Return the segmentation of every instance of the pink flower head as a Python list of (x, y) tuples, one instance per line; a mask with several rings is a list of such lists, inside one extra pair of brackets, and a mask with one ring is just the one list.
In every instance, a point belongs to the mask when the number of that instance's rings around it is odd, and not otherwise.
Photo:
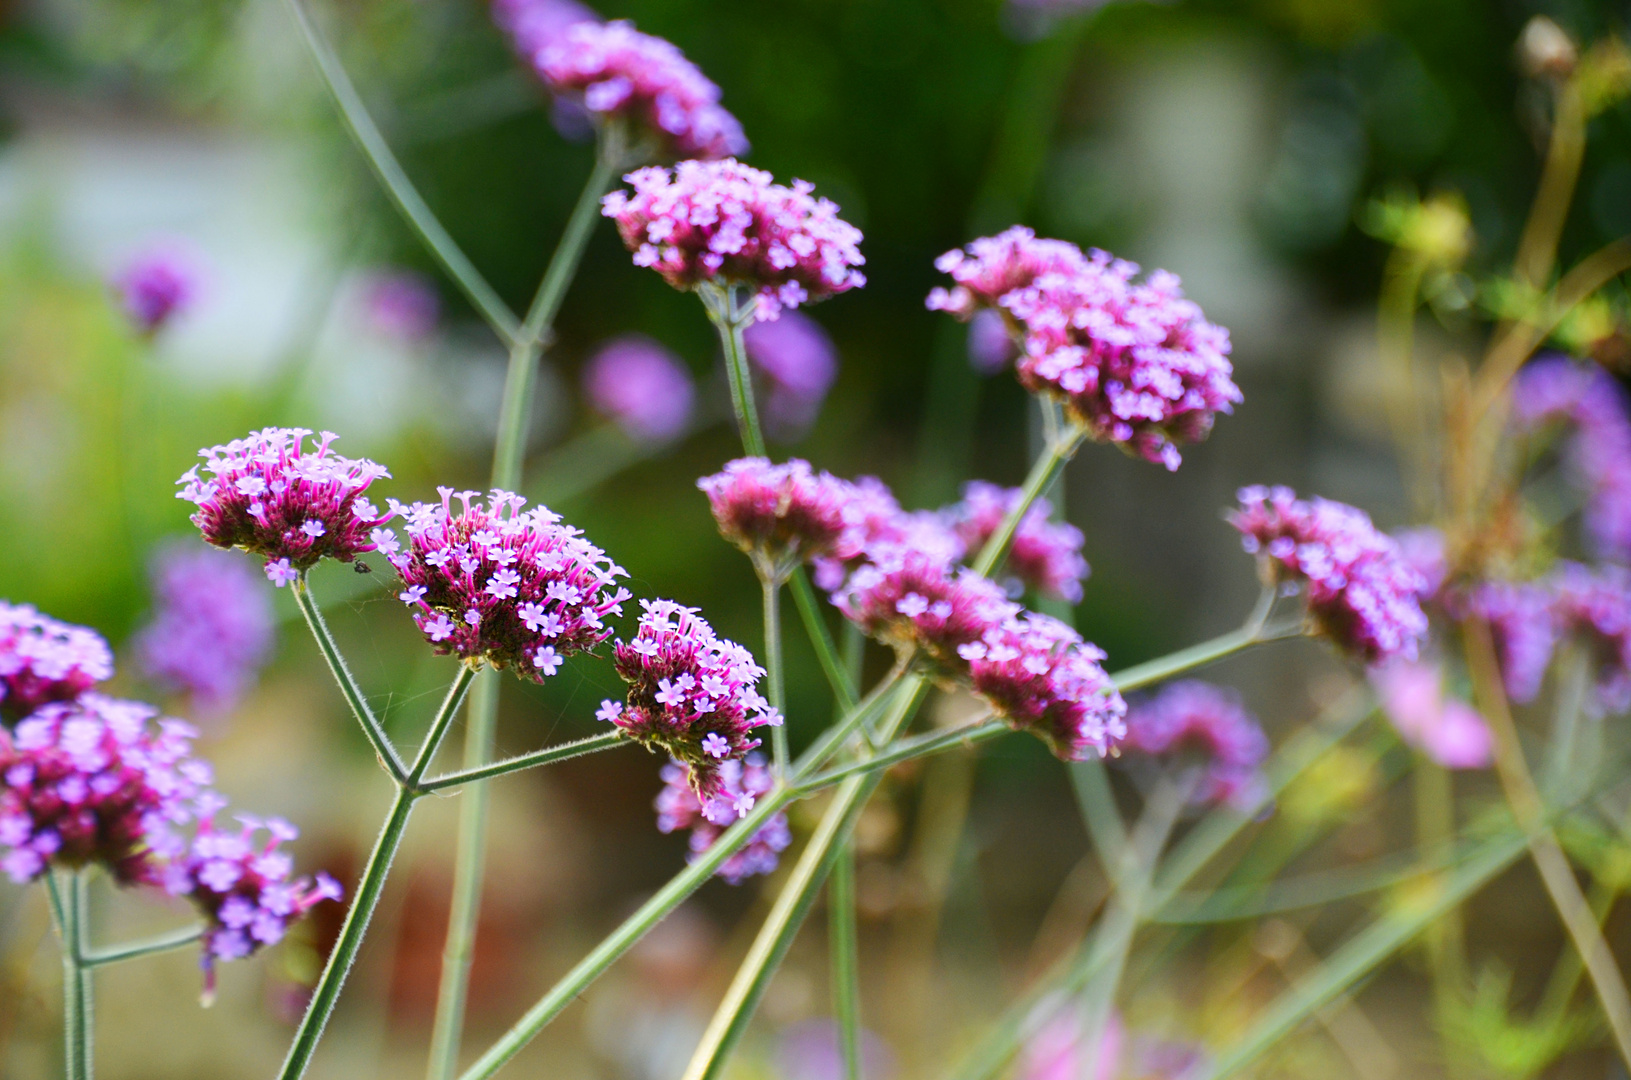
[(1091, 753), (1103, 758), (1127, 732), (1123, 720), (1127, 706), (1101, 666), (1106, 654), (1096, 646), (1083, 641), (1072, 628), (1052, 617), (1027, 612), (988, 630), (979, 641), (957, 647), (958, 657), (967, 662), (974, 687), (1012, 727), (1038, 735), (1061, 760), (1081, 761)]
[(1567, 562), (1560, 565), (1553, 579), (1555, 611), (1562, 627), (1582, 640), (1589, 648), (1597, 670), (1596, 705), (1611, 716), (1631, 710), (1631, 571), (1619, 566), (1607, 565), (1594, 569)]
[(625, 335), (604, 344), (588, 362), (583, 377), (585, 396), (593, 409), (619, 426), (634, 441), (647, 444), (664, 444), (683, 434), (691, 420), (694, 396), (692, 381), (683, 364), (670, 351), (642, 335)]
[(14, 605), (0, 600), (0, 713), (17, 720), (46, 702), (72, 699), (113, 675), (113, 656), (105, 640), (97, 632), (44, 616), (28, 605)]
[(1249, 809), (1266, 791), (1259, 769), (1270, 748), (1260, 726), (1232, 691), (1201, 681), (1190, 680), (1172, 683), (1154, 697), (1135, 706), (1128, 715), (1126, 747), (1151, 756), (1170, 757), (1185, 754), (1197, 755), (1206, 768), (1192, 798), (1199, 803), (1223, 802)]
[[(689, 862), (701, 857), (728, 827), (751, 810), (757, 799), (772, 790), (773, 778), (761, 755), (753, 752), (740, 760), (726, 760), (718, 766), (715, 793), (706, 799), (699, 797), (690, 766), (673, 760), (660, 771), (665, 786), (655, 800), (659, 830), (666, 834), (682, 829), (691, 829)], [(721, 864), (717, 874), (734, 886), (751, 876), (772, 873), (782, 852), (792, 842), (786, 813), (777, 813), (758, 829), (746, 845)]]
[(744, 647), (718, 636), (697, 611), (666, 600), (640, 600), (643, 610), (635, 638), (615, 644), (615, 668), (629, 686), (626, 704), (605, 701), (598, 715), (649, 748), (659, 748), (690, 767), (690, 782), (701, 799), (718, 797), (725, 782), (721, 769), (726, 761), (742, 759), (761, 742), (749, 734), (759, 726), (779, 726), (783, 720), (756, 688), (765, 671)]
[(720, 90), (669, 41), (639, 32), (626, 19), (603, 23), (578, 20), (548, 39), (534, 58), (535, 66), (553, 93), (580, 98), (588, 112), (598, 119), (627, 118), (659, 142), (661, 155), (680, 158), (718, 158), (745, 153), (748, 145), (738, 121), (719, 104)]
[(1005, 298), (1014, 291), (1028, 286), (1041, 275), (1050, 273), (1073, 274), (1088, 272), (1088, 259), (1076, 245), (1063, 241), (1037, 238), (1030, 228), (1014, 226), (995, 236), (977, 239), (962, 249), (955, 249), (944, 254), (935, 261), (936, 268), (952, 277), (955, 284), (950, 290), (939, 286), (932, 290), (926, 302), (929, 309), (947, 312), (966, 321), (984, 310), (1000, 310)]
[(114, 277), (112, 283), (126, 315), (139, 331), (150, 335), (156, 333), (173, 318), (183, 312), (196, 301), (204, 277), (201, 260), (189, 247), (174, 241), (161, 241), (153, 244), (134, 255)]
[(600, 21), (595, 12), (576, 0), (493, 0), (491, 11), (493, 21), (508, 38), (516, 54), (530, 61), (567, 30), (578, 23)]
[(1597, 553), (1618, 560), (1631, 559), (1631, 404), (1623, 388), (1611, 375), (1594, 365), (1583, 365), (1556, 355), (1535, 360), (1520, 372), (1513, 395), (1514, 419), (1520, 429), (1534, 429), (1549, 421), (1566, 421), (1575, 427), (1565, 452), (1576, 484), (1587, 496), (1584, 514), (1585, 531)]
[(360, 296), (362, 313), (373, 330), (384, 336), (406, 342), (421, 341), (430, 336), (435, 329), (440, 315), (440, 299), (432, 283), (420, 274), (404, 270), (373, 272), (363, 279)]
[(1443, 767), (1454, 769), (1478, 769), (1490, 767), (1494, 759), (1494, 738), (1483, 718), (1470, 704), (1445, 694), (1441, 669), (1434, 663), (1397, 660), (1371, 670), (1370, 677), (1392, 722), (1404, 741), (1418, 748)]
[[(1006, 567), (1018, 582), (1048, 597), (1076, 603), (1082, 599), (1082, 583), (1091, 571), (1080, 553), (1084, 540), (1082, 532), (1073, 525), (1050, 521), (1051, 506), (1046, 499), (1037, 499), (1022, 518), (1006, 558)], [(1009, 511), (1024, 497), (1020, 488), (1007, 489), (982, 481), (972, 481), (965, 486), (963, 500), (942, 512), (970, 555), (976, 555), (998, 530)]]
[(764, 571), (774, 577), (784, 576), (796, 564), (818, 558), (850, 558), (860, 551), (846, 515), (852, 496), (853, 486), (824, 472), (815, 473), (806, 461), (795, 459), (779, 465), (757, 456), (729, 461), (722, 472), (698, 480), (698, 487), (707, 495), (715, 519), (723, 536), (759, 561)]
[(969, 662), (959, 654), (959, 648), (984, 641), (988, 634), (1018, 616), (1021, 609), (1009, 600), (999, 584), (956, 565), (937, 553), (902, 546), (881, 548), (869, 553), (869, 560), (854, 571), (833, 598), (840, 610), (868, 634), (894, 646), (898, 650), (917, 649), (947, 675), (966, 674)]
[(672, 170), (653, 166), (626, 175), (634, 192), (614, 191), (603, 199), (603, 214), (613, 219), (636, 265), (654, 268), (674, 287), (686, 291), (705, 283), (746, 286), (756, 293), (755, 317), (759, 321), (775, 320), (784, 308), (795, 308), (865, 284), (859, 231), (838, 217), (838, 207), (828, 199), (813, 197), (811, 184), (796, 179), (791, 187), (774, 184), (770, 173), (728, 159), (720, 161), (682, 161)]
[(367, 459), (349, 459), (330, 451), (336, 435), (324, 431), (315, 449), (305, 450), (306, 429), (267, 428), (241, 439), (200, 451), (208, 477), (201, 478), (196, 465), (176, 482), (183, 488), (176, 496), (198, 505), (191, 518), (209, 544), (223, 548), (239, 547), (268, 559), (267, 576), (279, 587), (326, 556), (346, 562), (377, 547), (370, 535), (392, 515), (381, 516), (363, 494), (375, 479), (390, 476), (385, 468)]
[(137, 664), (148, 677), (168, 689), (188, 691), (196, 709), (211, 715), (229, 711), (250, 687), (266, 659), (274, 638), (273, 612), (264, 585), (238, 555), (190, 546), (163, 548), (152, 562), (151, 574), (156, 605), (152, 618), (133, 639)]
[(457, 492), (443, 486), (440, 502), (392, 506), (403, 518), (408, 547), (396, 551), (396, 538), (386, 530), (380, 539), (401, 579), (399, 598), (410, 608), (414, 621), (437, 652), (511, 668), (519, 677), (537, 682), (554, 673), (564, 658), (589, 650), (611, 635), (604, 618), (620, 614), (630, 592), (614, 584), (627, 573), (580, 533), (542, 505), (526, 509), (523, 497), (495, 489), (484, 506), (473, 492)]
[(212, 775), (207, 763), (190, 755), (195, 730), (177, 720), (154, 720), (157, 709), (88, 692), (74, 701), (45, 704), (8, 732), (0, 728), (0, 867), (14, 882), (25, 882), (42, 874), (51, 863), (68, 869), (99, 863), (123, 885), (154, 881), (153, 856), (172, 854), (182, 842), (173, 829), (188, 822)]
[(751, 365), (762, 376), (760, 400), (761, 414), (772, 436), (788, 442), (803, 435), (813, 424), (837, 373), (837, 351), (825, 330), (812, 319), (797, 312), (785, 312), (774, 321), (754, 323), (743, 332), (746, 355)]
[(1093, 1070), (1089, 1074), (1082, 1030), (1083, 1005), (1079, 1000), (1055, 996), (1038, 1007), (1050, 1016), (1025, 1046), (1015, 1080), (1196, 1080), (1207, 1072), (1209, 1059), (1203, 1048), (1196, 1043), (1130, 1033), (1119, 1015), (1112, 1013), (1103, 1031)]
[(1024, 327), (1024, 349), (1016, 364), (1020, 380), (1028, 389), (1058, 398), (1091, 436), (1174, 471), (1182, 461), (1177, 445), (1205, 439), (1218, 412), (1230, 413), (1243, 396), (1233, 381), (1228, 332), (1206, 321), (1197, 305), (1183, 297), (1177, 277), (1165, 271), (1152, 272), (1142, 284), (1131, 281), (1138, 267), (1095, 250), (1085, 268), (1070, 272), (1048, 272), (1004, 298), (1003, 307)]
[(1392, 535), (1401, 557), (1422, 581), (1421, 600), (1426, 602), (1439, 597), (1448, 576), (1449, 569), (1447, 558), (1445, 537), (1439, 529), (1429, 526), (1399, 530)]
[(1395, 657), (1414, 659), (1429, 627), (1418, 599), (1426, 584), (1400, 553), (1397, 543), (1374, 527), (1368, 515), (1348, 505), (1319, 498), (1304, 503), (1288, 488), (1253, 486), (1240, 489), (1240, 508), (1229, 515), (1230, 522), (1242, 533), (1244, 550), (1257, 556), (1266, 583), (1304, 583), (1309, 614), (1316, 630), (1369, 665)]
[(192, 841), (164, 869), (161, 882), (171, 895), (187, 897), (200, 911), (206, 920), (200, 964), (205, 973), (206, 993), (214, 992), (215, 963), (245, 958), (283, 938), (289, 927), (320, 901), (341, 899), (343, 891), (335, 880), (322, 872), (313, 877), (292, 878), (293, 861), (279, 846), (298, 837), (298, 829), (282, 819), (261, 820), (240, 815), (240, 829), (218, 829), (212, 812), (204, 817)]
[(1545, 585), (1537, 583), (1489, 582), (1481, 585), (1471, 594), (1468, 603), (1469, 610), (1488, 622), (1499, 654), (1505, 690), (1512, 701), (1522, 704), (1533, 701), (1541, 689), (1561, 632), (1558, 614), (1554, 609), (1552, 591)]
[(845, 546), (854, 555), (818, 558), (814, 562), (816, 584), (830, 592), (838, 590), (849, 572), (856, 568), (868, 553), (908, 547), (947, 564), (959, 562), (967, 553), (965, 545), (940, 514), (929, 511), (904, 511), (885, 484), (875, 477), (863, 476), (850, 483), (844, 514), (847, 531)]

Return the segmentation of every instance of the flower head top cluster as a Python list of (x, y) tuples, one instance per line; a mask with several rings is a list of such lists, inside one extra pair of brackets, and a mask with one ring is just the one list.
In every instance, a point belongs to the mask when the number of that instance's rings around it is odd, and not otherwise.
[(378, 539), (401, 579), (399, 598), (411, 609), (415, 623), (438, 652), (512, 668), (518, 676), (538, 682), (555, 673), (567, 657), (593, 648), (611, 635), (604, 619), (620, 613), (630, 593), (614, 583), (627, 573), (556, 514), (539, 505), (526, 510), (524, 498), (495, 488), (484, 505), (471, 491), (457, 493), (444, 486), (439, 503), (391, 504), (402, 517), (408, 545), (402, 549), (388, 529)]
[(617, 424), (634, 441), (650, 445), (665, 444), (684, 433), (692, 418), (694, 394), (691, 378), (682, 363), (662, 346), (640, 335), (627, 335), (608, 342), (591, 359), (584, 370), (583, 385), (588, 403), (603, 416)]
[(779, 465), (758, 456), (729, 461), (721, 472), (698, 480), (698, 487), (706, 494), (722, 536), (751, 555), (768, 575), (779, 580), (797, 563), (820, 558), (850, 558), (860, 552), (848, 512), (854, 497), (854, 486), (825, 472), (816, 473), (805, 460), (794, 459)]
[(197, 256), (176, 242), (161, 242), (148, 247), (134, 256), (113, 279), (113, 288), (118, 294), (126, 315), (138, 330), (145, 334), (154, 334), (197, 300), (203, 275)]
[(982, 310), (1002, 311), (1005, 298), (1015, 291), (1030, 285), (1040, 276), (1051, 273), (1072, 274), (1087, 272), (1088, 260), (1076, 245), (1063, 241), (1037, 238), (1032, 230), (1023, 226), (1014, 226), (994, 236), (976, 239), (964, 248), (946, 252), (935, 261), (935, 268), (951, 276), (955, 283), (952, 288), (937, 287), (930, 292), (927, 301), (928, 309), (944, 311), (966, 321)]
[[(690, 828), (690, 862), (702, 856), (728, 827), (751, 810), (759, 797), (772, 790), (773, 778), (761, 755), (753, 752), (743, 759), (725, 761), (717, 768), (718, 782), (715, 793), (706, 799), (698, 796), (689, 766), (673, 760), (660, 771), (664, 787), (655, 800), (659, 830), (664, 834)], [(717, 874), (735, 886), (751, 876), (771, 873), (792, 839), (786, 813), (777, 813), (758, 829), (746, 845), (721, 864)]]
[[(1006, 567), (1019, 582), (1048, 597), (1076, 603), (1082, 599), (1082, 582), (1090, 571), (1080, 552), (1085, 538), (1079, 529), (1067, 523), (1050, 521), (1051, 507), (1046, 499), (1037, 499), (1022, 518), (1006, 558)], [(970, 556), (978, 553), (1024, 496), (1021, 489), (1001, 487), (982, 481), (973, 481), (965, 486), (963, 500), (942, 512)]]
[(960, 648), (981, 642), (989, 632), (1018, 617), (1021, 611), (997, 583), (955, 563), (942, 554), (902, 545), (877, 546), (867, 552), (867, 560), (852, 572), (832, 598), (844, 615), (869, 635), (933, 663), (944, 674), (955, 676), (967, 673), (967, 661), (959, 653)]
[(575, 0), (494, 0), (490, 8), (493, 21), (506, 36), (517, 55), (530, 61), (573, 25), (584, 22), (600, 22), (599, 18), (593, 10)]
[(1169, 757), (1187, 752), (1198, 755), (1205, 769), (1191, 799), (1198, 802), (1225, 802), (1238, 807), (1251, 807), (1265, 791), (1259, 770), (1270, 749), (1266, 736), (1235, 693), (1198, 680), (1174, 682), (1152, 698), (1135, 706), (1127, 716), (1127, 747), (1154, 756)]
[(198, 505), (191, 519), (209, 543), (222, 548), (239, 547), (266, 558), (266, 576), (281, 587), (324, 557), (347, 562), (376, 548), (381, 526), (391, 515), (381, 515), (364, 494), (374, 480), (390, 475), (384, 467), (367, 459), (348, 459), (330, 450), (336, 435), (324, 431), (314, 449), (305, 449), (305, 438), (313, 433), (305, 429), (268, 428), (241, 439), (200, 451), (206, 475), (201, 477), (197, 465), (180, 478), (178, 497)]
[(743, 758), (761, 742), (750, 733), (759, 726), (780, 726), (782, 719), (756, 687), (765, 673), (745, 647), (716, 636), (711, 626), (694, 610), (666, 600), (640, 600), (643, 610), (635, 638), (615, 644), (615, 668), (629, 686), (626, 703), (606, 700), (596, 715), (647, 746), (660, 748), (690, 768), (690, 781), (700, 798), (712, 799), (723, 790), (722, 764)]
[(1376, 529), (1367, 515), (1354, 507), (1322, 498), (1301, 502), (1289, 488), (1253, 486), (1239, 491), (1240, 506), (1228, 519), (1241, 533), (1244, 550), (1257, 556), (1266, 581), (1275, 584), (1302, 582), (1306, 590), (1309, 615), (1317, 631), (1368, 664), (1397, 657), (1413, 659), (1429, 627), (1418, 599), (1426, 583), (1401, 556), (1396, 542)]
[(959, 562), (967, 553), (966, 545), (946, 523), (942, 514), (931, 511), (904, 511), (886, 484), (875, 477), (864, 476), (848, 483), (848, 496), (844, 511), (847, 533), (844, 547), (852, 553), (841, 557), (819, 557), (814, 560), (814, 579), (820, 587), (832, 593), (841, 587), (848, 573), (860, 565), (869, 552), (885, 553), (895, 549), (908, 548), (948, 564)]
[(687, 291), (703, 283), (746, 286), (756, 293), (755, 319), (773, 321), (784, 308), (795, 308), (865, 284), (859, 230), (838, 217), (838, 207), (828, 199), (813, 197), (810, 183), (795, 180), (791, 187), (775, 184), (770, 173), (728, 159), (720, 161), (682, 161), (672, 170), (653, 166), (626, 175), (634, 191), (614, 191), (604, 198), (603, 213), (613, 220), (636, 265), (654, 268), (673, 287)]
[(18, 719), (46, 702), (71, 699), (113, 675), (113, 656), (105, 640), (97, 632), (45, 616), (29, 605), (14, 605), (0, 600), (0, 716)]
[(1106, 653), (1084, 640), (1072, 628), (1052, 617), (1028, 612), (989, 629), (978, 641), (958, 647), (958, 657), (967, 662), (972, 685), (1011, 727), (1038, 735), (1061, 760), (1080, 761), (1092, 754), (1103, 758), (1125, 735), (1125, 703), (1101, 665)]
[(204, 548), (166, 548), (153, 560), (152, 575), (156, 606), (152, 619), (135, 637), (136, 662), (146, 675), (166, 689), (188, 691), (197, 710), (216, 715), (231, 709), (253, 683), (270, 650), (274, 634), (273, 614), (264, 585), (240, 556)]
[(596, 118), (623, 117), (636, 122), (659, 141), (662, 155), (676, 158), (719, 158), (744, 153), (749, 146), (738, 121), (719, 104), (720, 91), (672, 42), (639, 32), (626, 19), (604, 23), (577, 21), (548, 38), (533, 61), (553, 93), (580, 95), (585, 109)]
[(212, 800), (191, 843), (163, 868), (162, 883), (168, 893), (190, 899), (206, 919), (201, 964), (205, 972), (206, 994), (213, 990), (216, 962), (240, 959), (281, 940), (289, 927), (319, 901), (342, 898), (343, 890), (328, 874), (319, 872), (314, 878), (292, 878), (293, 860), (279, 846), (298, 837), (298, 829), (277, 817), (266, 821), (240, 814), (238, 830), (218, 828), (213, 818), (225, 800)]
[(1519, 375), (1513, 397), (1514, 419), (1522, 428), (1534, 428), (1550, 421), (1566, 421), (1575, 427), (1566, 452), (1576, 481), (1587, 497), (1584, 519), (1586, 533), (1599, 555), (1631, 562), (1631, 402), (1617, 380), (1595, 365), (1583, 366), (1563, 356), (1551, 356), (1529, 363)]
[(25, 882), (41, 875), (51, 863), (72, 869), (98, 863), (123, 885), (153, 881), (155, 856), (170, 856), (183, 844), (175, 829), (191, 821), (211, 774), (208, 764), (190, 753), (195, 730), (177, 720), (154, 720), (157, 709), (88, 692), (74, 701), (43, 705), (10, 732), (0, 729), (0, 866), (13, 881)]

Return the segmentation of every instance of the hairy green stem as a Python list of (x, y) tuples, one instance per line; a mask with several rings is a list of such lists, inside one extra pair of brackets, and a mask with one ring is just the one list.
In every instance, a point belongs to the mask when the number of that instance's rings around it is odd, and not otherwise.
[(94, 1072), (94, 1024), (91, 967), (85, 963), (87, 932), (86, 871), (52, 871), (47, 874), (46, 883), (61, 945), (64, 1009), (64, 1064), (66, 1080), (90, 1080)]
[(765, 641), (765, 659), (767, 699), (780, 720), (771, 729), (774, 768), (778, 777), (786, 777), (789, 766), (789, 751), (785, 715), (785, 695), (783, 678), (780, 610), (779, 603), (780, 585), (769, 577), (761, 576), (761, 584)]
[(846, 842), (840, 848), (829, 877), (827, 901), (829, 906), (832, 992), (834, 1013), (837, 1023), (845, 1080), (862, 1080), (862, 1066), (860, 1039), (861, 1017), (855, 883), (855, 855), (853, 842)]
[(406, 767), (380, 722), (373, 713), (341, 654), (311, 593), (307, 574), (303, 571), (291, 585), (293, 597), (341, 690), (352, 712), (375, 751), (383, 767), (395, 782), (401, 784), (406, 778)]
[(98, 950), (89, 950), (81, 957), (85, 967), (100, 967), (175, 950), (196, 942), (203, 936), (205, 929), (201, 924), (155, 936), (151, 938)]
[(859, 653), (854, 666), (840, 656), (821, 614), (821, 609), (805, 569), (802, 565), (795, 568), (788, 578), (788, 584), (808, 637), (816, 652), (818, 660), (834, 693), (840, 711), (847, 711), (855, 705)]
[(750, 365), (747, 357), (743, 333), (750, 319), (755, 301), (751, 299), (745, 304), (738, 304), (737, 287), (706, 284), (698, 288), (704, 306), (720, 337), (735, 416), (745, 452), (751, 456), (765, 457), (767, 452), (754, 400)]
[(464, 769), (421, 782), (417, 787), (421, 792), (432, 793), (470, 783), (562, 761), (631, 743), (616, 731), (602, 733), (489, 763), (478, 767)]
[(1006, 555), (1021, 521), (1035, 501), (1046, 493), (1085, 438), (1085, 430), (1079, 425), (1071, 423), (1060, 437), (1048, 443), (1044, 453), (1038, 456), (1022, 488), (1021, 497), (983, 547), (972, 567), (975, 573), (989, 577)]

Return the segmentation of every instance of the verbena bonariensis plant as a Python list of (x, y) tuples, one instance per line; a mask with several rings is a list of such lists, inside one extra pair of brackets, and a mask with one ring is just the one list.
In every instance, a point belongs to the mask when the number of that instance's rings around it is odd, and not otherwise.
[[(458, 1076), (491, 1077), (650, 929), (716, 873), (734, 884), (771, 872), (795, 843), (788, 807), (822, 793), (827, 797), (684, 1073), (688, 1080), (719, 1076), (818, 894), (827, 888), (836, 1016), (846, 1077), (862, 1075), (851, 833), (887, 767), (1025, 731), (1070, 765), (1111, 894), (1088, 933), (961, 1055), (956, 1078), (996, 1077), (1019, 1054), (1024, 1076), (1223, 1076), (1242, 1070), (1426, 931), (1436, 1020), (1451, 1052), (1496, 1054), (1501, 1043), (1467, 1036), (1490, 1025), (1558, 1053), (1584, 1028), (1572, 1003), (1584, 973), (1620, 1056), (1631, 1065), (1631, 999), (1599, 925), (1617, 892), (1601, 796), (1625, 775), (1602, 733), (1631, 702), (1631, 411), (1617, 383), (1586, 361), (1531, 357), (1550, 337), (1589, 352), (1578, 316), (1631, 262), (1626, 241), (1555, 274), (1556, 251), (1588, 120), (1631, 85), (1631, 58), (1613, 41), (1580, 55), (1544, 27), (1525, 37), (1556, 97), (1547, 169), (1511, 275), (1483, 291), (1499, 318), (1477, 370), (1451, 365), (1424, 379), (1409, 338), (1417, 312), (1459, 267), (1470, 243), (1465, 215), (1453, 197), (1380, 203), (1366, 219), (1393, 247), (1382, 299), (1381, 344), (1400, 459), (1422, 523), (1390, 537), (1360, 509), (1278, 487), (1245, 486), (1228, 518), (1261, 577), (1261, 598), (1237, 631), (1117, 673), (1067, 619), (1025, 606), (1078, 600), (1087, 570), (1081, 532), (1052, 519), (1046, 496), (1084, 442), (1104, 443), (1170, 470), (1239, 401), (1227, 335), (1182, 294), (1176, 277), (1014, 228), (944, 255), (928, 307), (979, 322), (982, 367), (1008, 365), (1035, 398), (1047, 438), (1021, 488), (969, 482), (962, 502), (938, 511), (905, 511), (883, 483), (770, 459), (760, 429), (747, 331), (864, 284), (859, 234), (832, 203), (729, 158), (747, 146), (714, 87), (670, 45), (566, 4), (553, 14), (506, 3), (499, 14), (540, 77), (598, 132), (598, 162), (528, 311), (517, 318), (428, 214), (299, 0), (289, 2), (345, 119), (400, 208), (511, 352), (488, 494), (441, 489), (433, 502), (375, 501), (387, 470), (333, 450), (334, 435), (273, 427), (208, 450), (180, 484), (205, 541), (259, 555), (272, 582), (289, 588), (396, 796), (279, 1075), (304, 1075), (343, 988), (416, 803), (430, 793), (466, 788), (429, 1076), (457, 1074), (490, 779), (634, 742), (664, 756), (657, 828), (690, 831), (690, 863), (589, 952)], [(186, 726), (94, 691), (113, 666), (96, 634), (8, 605), (0, 613), (0, 865), (17, 881), (46, 880), (63, 943), (68, 1076), (90, 1076), (92, 969), (201, 939), (205, 972), (274, 942), (312, 905), (340, 894), (328, 877), (298, 878), (278, 846), (296, 831), (279, 819), (227, 825)], [(746, 553), (764, 596), (761, 652), (717, 636), (700, 611), (618, 585), (627, 573), (589, 537), (517, 495), (532, 378), (598, 208), (614, 221), (636, 264), (697, 295), (719, 334), (744, 454), (698, 482), (724, 538)], [(1300, 776), (1379, 710), (1412, 750), (1419, 837), (1414, 889), (1255, 1014), (1233, 1041), (1212, 1051), (1153, 1043), (1128, 1031), (1117, 1006), (1141, 929), (1254, 918), (1227, 890), (1186, 889)], [(376, 551), (391, 563), (399, 599), (431, 650), (457, 659), (448, 693), (411, 756), (391, 742), (328, 632), (307, 575), (315, 564)], [(1528, 852), (1571, 941), (1534, 1022), (1512, 1021), (1470, 985), (1457, 914), (1461, 901)], [(1323, 721), (1294, 732), (1276, 751), (1234, 692), (1189, 679), (1141, 692), (1248, 647), (1311, 635), (1367, 677)], [(610, 656), (629, 692), (599, 705), (600, 735), (491, 761), (500, 672), (539, 682), (597, 653)], [(625, 341), (596, 360), (589, 380), (594, 407), (647, 448), (681, 436), (690, 420), (692, 384), (654, 345)], [(122, 887), (156, 886), (196, 902), (202, 922), (163, 939), (100, 950), (89, 945), (84, 881), (96, 866)], [(836, 703), (835, 719), (795, 757), (783, 721), (781, 593), (789, 589)], [(1448, 770), (1493, 766), (1505, 799), (1458, 819)], [(977, 700), (982, 715), (948, 730), (912, 731), (923, 700), (936, 688)], [(185, 293), (157, 271), (131, 316), (150, 333)], [(1548, 719), (1544, 783), (1532, 776), (1513, 705)], [(470, 691), (462, 768), (431, 766)], [(895, 662), (870, 688), (859, 685), (864, 638), (886, 645)], [(1140, 805), (1130, 824), (1109, 784), (1104, 760), (1119, 757)], [(1394, 864), (1363, 876), (1351, 896), (1401, 883)], [(1287, 958), (1301, 939), (1281, 920), (1264, 955)], [(1565, 471), (1533, 468), (1561, 434)], [(1596, 877), (1588, 901), (1575, 871)]]

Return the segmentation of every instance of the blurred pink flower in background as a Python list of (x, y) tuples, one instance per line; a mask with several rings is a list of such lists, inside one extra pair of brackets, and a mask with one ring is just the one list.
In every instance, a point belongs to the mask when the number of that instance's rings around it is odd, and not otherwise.
[(743, 336), (749, 361), (762, 378), (759, 406), (768, 434), (779, 441), (795, 441), (811, 428), (837, 375), (838, 354), (830, 338), (819, 323), (797, 312), (789, 311), (773, 322), (757, 322), (746, 329)]
[[(845, 1072), (836, 1022), (825, 1019), (812, 1019), (789, 1026), (781, 1034), (776, 1053), (777, 1075), (783, 1080), (843, 1080)], [(894, 1055), (887, 1043), (873, 1032), (863, 1029), (860, 1033), (862, 1072), (869, 1080), (890, 1080), (897, 1072)]]
[(1493, 761), (1494, 746), (1493, 737), (1483, 717), (1467, 703), (1445, 694), (1441, 669), (1436, 663), (1398, 660), (1371, 669), (1370, 677), (1392, 722), (1403, 740), (1446, 768), (1459, 769), (1487, 768)]
[(384, 336), (407, 342), (422, 341), (435, 330), (440, 316), (440, 298), (431, 282), (419, 273), (402, 270), (377, 270), (364, 276), (360, 289), (362, 315), (370, 329)]
[(192, 544), (165, 548), (154, 557), (150, 568), (155, 604), (154, 613), (133, 640), (138, 667), (162, 687), (189, 692), (196, 712), (218, 715), (232, 709), (254, 682), (274, 638), (273, 611), (264, 585), (249, 563), (238, 555)]
[(139, 331), (145, 334), (155, 334), (176, 317), (182, 314), (198, 300), (205, 276), (204, 261), (195, 249), (184, 241), (166, 238), (154, 240), (132, 255), (113, 276), (110, 282), (126, 315)]
[(660, 344), (640, 334), (618, 336), (600, 347), (585, 367), (583, 378), (584, 394), (591, 408), (623, 429), (629, 437), (640, 443), (663, 444), (682, 435), (690, 423), (694, 404), (694, 390), (689, 374), (681, 361)]

